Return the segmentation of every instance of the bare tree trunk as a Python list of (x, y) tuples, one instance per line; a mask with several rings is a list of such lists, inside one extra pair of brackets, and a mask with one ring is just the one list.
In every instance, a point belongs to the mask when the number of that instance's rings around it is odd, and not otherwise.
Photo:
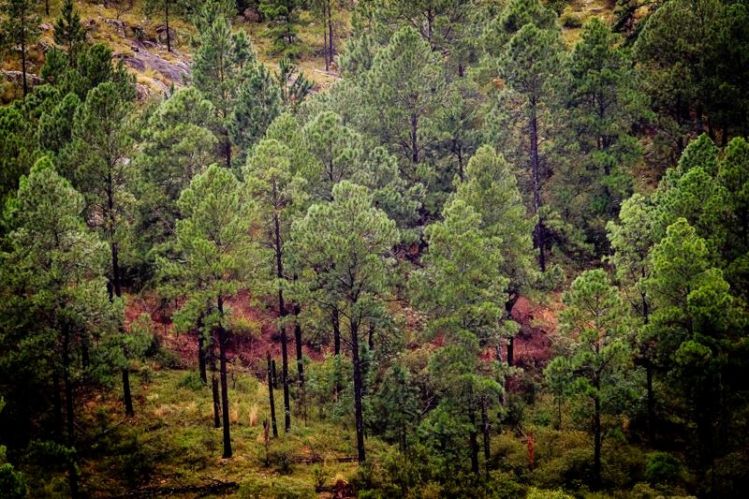
[[(66, 411), (66, 440), (68, 447), (74, 448), (75, 444), (74, 423), (74, 407), (75, 407), (73, 386), (70, 377), (70, 338), (68, 328), (66, 324), (63, 328), (63, 380), (65, 393)], [(79, 496), (78, 480), (78, 475), (75, 463), (75, 455), (68, 457), (68, 480), (71, 497), (76, 498)]]
[[(533, 201), (534, 213), (538, 214), (542, 205), (541, 194), (541, 182), (540, 165), (538, 151), (538, 135), (537, 104), (535, 98), (531, 98), (530, 103), (529, 125), (530, 137), (530, 161), (532, 173), (533, 185)], [(535, 230), (535, 238), (539, 253), (539, 265), (542, 272), (546, 271), (545, 244), (545, 229), (542, 221), (539, 218)]]
[(356, 435), (358, 460), (361, 464), (366, 459), (364, 443), (364, 431), (362, 401), (363, 393), (362, 367), (359, 352), (359, 344), (358, 329), (359, 325), (357, 320), (352, 319), (350, 328), (352, 347), (352, 356), (354, 375), (354, 391), (355, 413)]
[(171, 39), (170, 27), (169, 20), (169, 7), (170, 1), (166, 0), (164, 1), (165, 9), (165, 21), (167, 41), (167, 48), (169, 52), (172, 52)]
[(273, 390), (272, 367), (273, 365), (271, 359), (270, 352), (267, 352), (267, 367), (268, 371), (267, 376), (269, 396), (270, 412), (272, 429), (273, 437), (278, 437), (278, 432), (276, 418), (275, 406), (275, 402)]
[(594, 398), (594, 419), (593, 423), (594, 427), (594, 455), (593, 478), (594, 486), (596, 489), (601, 487), (601, 449), (602, 445), (601, 422), (601, 408), (600, 397), (596, 394)]
[(219, 385), (217, 375), (216, 359), (215, 352), (214, 341), (212, 341), (210, 352), (210, 359), (212, 375), (211, 379), (212, 389), (213, 410), (214, 424), (214, 428), (218, 428), (221, 427), (220, 411), (221, 406), (219, 392)]
[(470, 426), (469, 435), (469, 439), (471, 458), (471, 468), (473, 473), (477, 475), (479, 474), (479, 464), (478, 455), (479, 453), (478, 436), (476, 428), (476, 420), (474, 407), (472, 402), (469, 402), (468, 413)]
[(299, 394), (302, 408), (302, 413), (306, 415), (305, 392), (305, 383), (304, 366), (302, 344), (302, 331), (299, 319), (300, 309), (300, 305), (295, 301), (293, 305), (294, 321), (294, 326), (295, 344)]
[(25, 34), (21, 41), (21, 55), (23, 87), (23, 94), (25, 98), (28, 94), (27, 69), (27, 52), (26, 47)]
[(482, 397), (481, 416), (482, 421), (483, 439), (485, 481), (489, 481), (489, 466), (491, 454), (490, 448), (491, 444), (490, 425), (488, 417), (488, 410), (486, 397)]
[[(275, 212), (273, 216), (274, 226), (274, 245), (276, 265), (276, 275), (279, 280), (279, 285), (277, 293), (278, 298), (279, 320), (278, 331), (281, 339), (282, 359), (282, 376), (284, 407), (284, 428), (285, 432), (290, 431), (291, 421), (290, 401), (288, 381), (288, 342), (284, 320), (287, 315), (283, 294), (283, 290), (280, 285), (280, 280), (284, 278), (283, 267), (283, 259), (280, 230), (280, 222), (277, 214)], [(274, 184), (274, 198), (276, 197)]]
[(334, 355), (340, 355), (341, 351), (340, 319), (338, 307), (333, 307), (331, 314), (331, 318), (333, 330), (334, 342)]
[[(221, 400), (222, 408), (223, 430), (223, 457), (228, 458), (232, 457), (232, 451), (230, 435), (230, 425), (229, 406), (227, 377), (226, 332), (221, 322), (218, 327), (219, 358), (220, 364)], [(219, 320), (223, 320), (224, 311), (223, 310), (223, 299), (219, 295), (218, 303)]]

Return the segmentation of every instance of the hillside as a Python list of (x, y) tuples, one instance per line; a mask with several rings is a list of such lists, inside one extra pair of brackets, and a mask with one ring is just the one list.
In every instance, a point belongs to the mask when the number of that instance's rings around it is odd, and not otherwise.
[(742, 498), (749, 485), (749, 83), (749, 6), (726, 0), (418, 0), (105, 0), (0, 0), (0, 497), (446, 498)]

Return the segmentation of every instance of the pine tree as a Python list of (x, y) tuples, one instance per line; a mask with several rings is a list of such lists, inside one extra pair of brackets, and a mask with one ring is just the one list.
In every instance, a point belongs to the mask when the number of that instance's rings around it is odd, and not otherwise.
[(243, 194), (243, 187), (231, 171), (214, 164), (193, 178), (189, 187), (182, 192), (177, 205), (183, 218), (177, 221), (175, 244), (178, 256), (172, 261), (160, 260), (163, 275), (177, 282), (187, 297), (181, 308), (182, 313), (192, 317), (191, 324), (195, 324), (199, 315), (205, 312), (208, 305), (210, 313), (204, 316), (203, 321), (213, 345), (218, 345), (223, 437), (223, 458), (232, 457), (227, 369), (227, 345), (231, 332), (228, 328), (229, 312), (225, 306), (226, 299), (234, 295), (252, 274), (257, 252), (257, 248), (250, 235), (254, 220), (254, 207)]
[(246, 80), (239, 91), (234, 108), (228, 124), (228, 128), (232, 141), (239, 150), (237, 161), (244, 162), (249, 151), (263, 136), (267, 128), (281, 112), (283, 106), (281, 89), (271, 73), (262, 63), (257, 62), (247, 70)]
[(372, 206), (372, 196), (365, 187), (344, 181), (334, 186), (332, 202), (312, 205), (303, 219), (295, 221), (292, 227), (292, 251), (305, 269), (305, 278), (316, 281), (316, 286), (329, 295), (329, 301), (340, 303), (340, 315), (346, 319), (349, 331), (353, 365), (354, 397), (354, 409), (356, 429), (357, 455), (360, 462), (365, 462), (363, 400), (363, 369), (360, 348), (361, 326), (376, 316), (381, 306), (382, 295), (387, 292), (389, 272), (392, 265), (389, 255), (398, 239), (398, 231), (393, 221), (382, 211)]
[[(575, 391), (583, 396), (587, 414), (591, 416), (592, 423), (591, 428), (594, 439), (593, 486), (601, 487), (602, 443), (604, 428), (602, 418), (604, 414), (620, 414), (627, 398), (617, 393), (626, 390), (627, 384), (624, 377), (628, 375), (629, 349), (629, 338), (628, 311), (615, 287), (610, 285), (608, 277), (602, 269), (583, 272), (572, 284), (564, 299), (566, 307), (561, 316), (561, 328), (569, 345), (569, 351), (561, 354), (568, 357), (570, 373)], [(561, 367), (558, 360), (551, 369)]]
[(3, 0), (0, 4), (0, 12), (4, 13), (0, 19), (0, 40), (9, 46), (18, 49), (20, 53), (23, 92), (24, 98), (29, 92), (27, 73), (29, 64), (28, 57), (30, 46), (36, 42), (40, 35), (39, 24), (39, 17), (36, 12), (36, 4), (30, 0)]
[[(7, 238), (11, 252), (2, 254), (4, 286), (13, 288), (18, 295), (14, 302), (4, 306), (3, 316), (16, 307), (34, 321), (23, 319), (3, 333), (2, 343), (6, 345), (15, 338), (20, 350), (15, 353), (35, 371), (35, 375), (52, 393), (57, 438), (74, 452), (77, 442), (75, 422), (78, 405), (75, 399), (76, 387), (81, 380), (79, 359), (85, 369), (89, 368), (89, 348), (100, 344), (107, 333), (116, 331), (116, 311), (107, 299), (105, 272), (108, 248), (96, 235), (87, 229), (80, 215), (84, 207), (83, 197), (71, 187), (70, 183), (56, 173), (49, 158), (43, 156), (32, 168), (28, 176), (22, 178), (17, 197), (17, 209), (14, 217), (15, 229)], [(78, 471), (73, 459), (67, 469), (71, 497), (78, 497)], [(63, 411), (65, 415), (64, 434), (61, 425)], [(34, 353), (26, 348), (45, 350)]]
[(583, 227), (589, 241), (595, 245), (598, 254), (606, 253), (605, 223), (617, 215), (621, 201), (632, 191), (631, 169), (641, 155), (640, 146), (631, 131), (641, 118), (647, 116), (647, 100), (639, 90), (636, 76), (624, 51), (618, 46), (619, 40), (602, 21), (594, 19), (585, 25), (581, 41), (577, 43), (568, 61), (570, 78), (566, 91), (566, 105), (569, 111), (569, 154), (576, 159), (566, 162), (554, 185), (554, 195), (557, 205), (564, 208), (565, 218), (578, 227)]
[[(286, 253), (286, 247), (293, 215), (299, 211), (305, 198), (299, 179), (294, 176), (289, 158), (290, 152), (287, 147), (274, 139), (265, 139), (257, 145), (248, 161), (244, 174), (248, 192), (258, 203), (259, 216), (263, 227), (264, 244), (272, 250), (272, 257), (268, 264), (268, 275), (272, 275), (275, 280), (275, 289), (277, 296), (278, 318), (278, 330), (281, 341), (282, 363), (281, 381), (283, 386), (284, 412), (284, 428), (286, 432), (290, 431), (291, 421), (287, 327), (286, 318), (289, 310), (284, 291), (292, 277), (285, 269), (289, 257)], [(296, 338), (297, 356), (297, 371), (303, 390), (303, 363), (301, 345), (301, 329), (297, 329), (300, 335)]]
[(248, 73), (243, 69), (250, 68), (255, 62), (255, 57), (249, 40), (243, 32), (233, 34), (227, 15), (222, 9), (220, 2), (207, 2), (200, 11), (196, 23), (199, 30), (198, 47), (193, 58), (192, 68), (194, 85), (213, 104), (216, 115), (217, 135), (220, 141), (220, 155), (223, 159), (227, 168), (231, 168), (233, 164), (232, 158), (233, 154), (231, 137), (229, 129), (238, 96)]
[[(109, 289), (110, 300), (118, 302), (122, 301), (123, 273), (123, 249), (127, 248), (132, 236), (131, 231), (134, 202), (131, 191), (131, 165), (129, 158), (132, 151), (132, 143), (128, 127), (130, 104), (123, 99), (120, 89), (114, 82), (106, 82), (99, 85), (88, 93), (86, 100), (76, 113), (72, 132), (73, 140), (61, 154), (65, 175), (72, 180), (73, 185), (84, 195), (86, 206), (85, 216), (88, 223), (110, 247)], [(129, 369), (125, 367), (122, 371), (123, 395), (126, 414), (131, 417), (134, 413), (130, 390)]]
[[(503, 275), (510, 278), (506, 289), (505, 317), (509, 319), (510, 313), (522, 290), (528, 285), (532, 275), (532, 221), (527, 216), (515, 175), (507, 161), (490, 146), (482, 146), (471, 159), (467, 166), (464, 180), (456, 183), (456, 191), (452, 199), (464, 201), (481, 217), (479, 229), (489, 236), (498, 238), (500, 242), (500, 250), (503, 257), (500, 269)], [(507, 363), (513, 365), (513, 337), (510, 336), (507, 352)]]
[(561, 43), (558, 30), (554, 28), (548, 29), (541, 29), (534, 24), (529, 23), (522, 26), (507, 43), (499, 61), (500, 74), (505, 80), (509, 88), (520, 97), (520, 108), (528, 135), (523, 141), (521, 148), (525, 155), (531, 180), (532, 206), (533, 212), (538, 218), (534, 234), (534, 242), (539, 254), (538, 261), (542, 272), (546, 270), (547, 230), (544, 223), (543, 194), (545, 179), (549, 168), (540, 154), (539, 145), (540, 137), (548, 135), (547, 119), (540, 120), (555, 97), (554, 85), (558, 80), (558, 73), (562, 60)]
[(364, 129), (372, 132), (399, 157), (403, 176), (413, 182), (420, 180), (419, 165), (426, 160), (426, 150), (431, 140), (429, 119), (439, 100), (442, 77), (438, 63), (430, 47), (413, 28), (403, 28), (394, 34), (389, 44), (377, 53), (371, 70), (367, 76), (366, 89), (367, 103), (372, 113)]
[(299, 5), (299, 0), (260, 0), (259, 8), (263, 15), (271, 21), (271, 27), (267, 32), (269, 37), (273, 40), (273, 44), (276, 52), (280, 53), (284, 52), (288, 53), (290, 47), (296, 43), (296, 32), (297, 12)]
[(169, 99), (162, 102), (148, 119), (146, 127), (142, 132), (142, 142), (139, 153), (134, 160), (140, 176), (137, 187), (138, 199), (138, 232), (145, 245), (144, 252), (152, 251), (156, 246), (170, 241), (174, 233), (176, 220), (179, 216), (177, 201), (182, 191), (187, 187), (194, 176), (203, 171), (212, 159), (218, 140), (212, 132), (215, 114), (213, 105), (193, 86), (176, 91)]
[(74, 9), (73, 0), (65, 0), (60, 15), (55, 22), (54, 33), (54, 40), (56, 44), (65, 47), (67, 51), (69, 67), (76, 66), (78, 49), (86, 42), (86, 33), (80, 21), (79, 13)]
[[(444, 220), (428, 226), (426, 233), (429, 249), (424, 258), (424, 269), (416, 273), (412, 283), (419, 300), (431, 314), (430, 330), (445, 333), (447, 347), (432, 360), (445, 399), (443, 403), (452, 411), (457, 411), (457, 417), (467, 424), (473, 473), (479, 473), (477, 436), (478, 432), (477, 414), (481, 413), (484, 420), (491, 401), (496, 402), (502, 392), (501, 384), (497, 383), (498, 372), (493, 364), (477, 361), (482, 349), (498, 347), (501, 337), (506, 334), (503, 303), (507, 301), (506, 290), (510, 281), (502, 272), (501, 240), (495, 236), (489, 236), (481, 230), (481, 219), (471, 206), (459, 198), (446, 205), (443, 212)], [(489, 435), (487, 430), (484, 434), (487, 447)]]

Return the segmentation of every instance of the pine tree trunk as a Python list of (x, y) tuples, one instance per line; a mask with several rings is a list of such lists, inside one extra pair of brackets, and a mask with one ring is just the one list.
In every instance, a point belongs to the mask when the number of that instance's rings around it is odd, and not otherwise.
[(328, 16), (329, 2), (326, 0), (323, 3), (323, 22), (324, 28), (323, 45), (323, 49), (325, 65), (325, 70), (328, 71), (330, 70), (330, 61), (329, 56), (330, 54), (328, 46)]
[(330, 65), (332, 66), (333, 61), (335, 53), (334, 35), (333, 26), (333, 21), (332, 2), (329, 0), (327, 1), (328, 9), (328, 20), (327, 18), (328, 26), (328, 57)]
[(171, 39), (170, 27), (169, 20), (169, 6), (170, 0), (164, 0), (165, 10), (165, 21), (167, 41), (167, 48), (169, 52), (172, 52)]
[(267, 368), (268, 370), (267, 377), (269, 396), (269, 400), (270, 412), (272, 431), (273, 437), (278, 437), (277, 420), (276, 421), (275, 402), (273, 388), (273, 378), (272, 380), (273, 365), (271, 359), (270, 352), (267, 352)]
[[(63, 381), (65, 394), (66, 412), (66, 440), (68, 447), (75, 448), (74, 419), (74, 407), (75, 407), (73, 386), (70, 377), (70, 341), (69, 332), (67, 326), (63, 326)], [(79, 498), (78, 475), (73, 455), (68, 458), (68, 481), (71, 498)]]
[[(542, 205), (541, 194), (541, 178), (540, 165), (538, 151), (538, 132), (537, 109), (537, 103), (535, 97), (531, 97), (529, 105), (530, 157), (530, 163), (532, 172), (533, 188), (533, 201), (534, 213), (538, 214)], [(545, 244), (545, 229), (540, 218), (535, 229), (536, 242), (539, 252), (539, 265), (542, 272), (546, 271)]]
[(331, 318), (333, 331), (334, 343), (334, 355), (340, 355), (341, 351), (341, 341), (340, 324), (340, 320), (339, 311), (337, 307), (333, 307), (331, 314)]
[[(232, 457), (232, 451), (230, 435), (229, 405), (228, 392), (226, 344), (227, 340), (225, 328), (220, 322), (218, 329), (219, 357), (220, 367), (221, 399), (222, 408), (223, 430), (223, 457), (228, 458)], [(219, 321), (223, 321), (224, 312), (223, 307), (223, 299), (219, 295), (218, 302)]]
[(350, 328), (352, 347), (352, 357), (353, 365), (355, 414), (356, 434), (358, 460), (360, 463), (365, 462), (364, 431), (362, 401), (363, 395), (363, 390), (362, 369), (359, 351), (358, 322), (352, 319)]
[(212, 345), (215, 343), (212, 339), (211, 343), (210, 354), (210, 360), (212, 376), (211, 378), (213, 406), (214, 428), (220, 428), (221, 424), (220, 413), (221, 407), (219, 391), (219, 385), (217, 375), (217, 368), (216, 364), (215, 347)]
[(487, 402), (486, 397), (482, 397), (481, 417), (482, 421), (483, 439), (485, 481), (489, 481), (489, 466), (491, 454), (490, 448), (491, 444), (490, 427), (488, 416)]
[(594, 397), (594, 447), (593, 485), (596, 489), (601, 487), (601, 449), (602, 445), (601, 422), (601, 407), (600, 398), (597, 393)]
[(294, 327), (295, 343), (298, 383), (299, 392), (302, 409), (302, 413), (306, 414), (305, 395), (305, 381), (303, 355), (302, 344), (302, 331), (300, 321), (299, 322), (300, 307), (298, 303), (294, 302), (293, 308), (294, 318)]
[(473, 473), (477, 475), (479, 474), (479, 461), (478, 456), (479, 452), (478, 437), (478, 433), (476, 429), (476, 420), (474, 407), (472, 402), (469, 402), (468, 415), (470, 427), (469, 434), (469, 441), (471, 457), (471, 468)]
[(507, 352), (506, 357), (508, 367), (509, 366), (513, 366), (514, 364), (514, 337), (510, 337), (508, 340), (507, 347)]
[(205, 349), (205, 340), (203, 335), (202, 328), (199, 327), (197, 332), (198, 346), (198, 359), (199, 373), (201, 381), (205, 384), (207, 384), (206, 354)]
[[(280, 230), (280, 222), (277, 214), (275, 212), (273, 216), (274, 226), (274, 244), (276, 267), (276, 275), (279, 280), (278, 297), (279, 321), (278, 331), (281, 339), (282, 361), (282, 376), (284, 407), (284, 428), (285, 432), (290, 431), (291, 421), (290, 401), (288, 377), (288, 342), (284, 320), (287, 315), (282, 288), (279, 281), (284, 278), (283, 267), (283, 259)], [(275, 185), (274, 183), (274, 198), (276, 198)]]
[(411, 127), (410, 132), (411, 145), (412, 153), (412, 163), (417, 164), (419, 161), (419, 156), (418, 133), (418, 116), (415, 112), (411, 114), (410, 123)]
[(22, 78), (23, 92), (23, 96), (26, 97), (28, 93), (27, 70), (27, 54), (26, 47), (25, 34), (23, 34), (21, 42), (21, 52), (22, 74)]
[[(112, 175), (110, 170), (107, 180), (107, 203), (108, 217), (110, 225), (109, 230), (112, 272), (112, 279), (110, 289), (110, 300), (113, 301), (115, 297), (120, 299), (122, 292), (118, 248), (118, 244), (114, 240), (115, 228), (116, 224), (115, 217), (114, 184)], [(126, 415), (130, 417), (134, 416), (134, 412), (129, 377), (129, 368), (126, 366), (122, 371), (123, 395)], [(124, 328), (120, 324), (120, 333), (125, 334)]]
[(63, 421), (63, 413), (60, 380), (60, 375), (56, 367), (53, 371), (53, 408), (55, 431), (57, 437), (61, 440), (64, 438)]

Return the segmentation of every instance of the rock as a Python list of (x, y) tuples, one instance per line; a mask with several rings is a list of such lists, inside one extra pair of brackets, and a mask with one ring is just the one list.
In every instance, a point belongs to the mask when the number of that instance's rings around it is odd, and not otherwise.
[(141, 60), (134, 57), (129, 57), (125, 56), (120, 59), (124, 62), (123, 63), (129, 66), (137, 71), (141, 72), (145, 71), (146, 67), (145, 63)]
[(92, 18), (87, 20), (82, 23), (84, 28), (87, 32), (94, 31), (98, 30), (98, 25), (96, 20)]
[(143, 41), (147, 39), (146, 34), (145, 28), (143, 26), (137, 25), (131, 25), (130, 28), (133, 37), (138, 40)]
[(39, 27), (42, 31), (49, 32), (47, 31), (52, 31), (54, 28), (51, 24), (47, 23), (43, 23), (39, 25)]
[(147, 99), (150, 95), (150, 91), (147, 86), (143, 85), (144, 84), (137, 83), (136, 86), (136, 95), (138, 100), (142, 101)]
[[(21, 71), (9, 70), (0, 70), (0, 75), (2, 75), (8, 80), (21, 86), (23, 82), (23, 74)], [(27, 82), (32, 85), (37, 85), (42, 83), (42, 79), (38, 75), (30, 73), (26, 73), (26, 78)]]
[(248, 22), (254, 23), (258, 23), (262, 20), (262, 16), (256, 8), (250, 7), (245, 9), (242, 16)]
[[(156, 27), (157, 39), (159, 43), (165, 44), (167, 41), (167, 29), (165, 25), (160, 25)], [(176, 39), (176, 33), (173, 28), (169, 28), (168, 32), (171, 37), (173, 43)]]
[(120, 20), (116, 19), (105, 19), (105, 22), (109, 25), (113, 27), (117, 32), (119, 34), (124, 37), (125, 35), (126, 26), (124, 22)]
[(185, 84), (189, 78), (190, 68), (187, 62), (181, 61), (171, 62), (148, 50), (146, 46), (145, 42), (134, 41), (131, 46), (134, 56), (121, 59), (131, 67), (142, 72), (149, 68), (161, 74), (167, 79), (176, 84)]

